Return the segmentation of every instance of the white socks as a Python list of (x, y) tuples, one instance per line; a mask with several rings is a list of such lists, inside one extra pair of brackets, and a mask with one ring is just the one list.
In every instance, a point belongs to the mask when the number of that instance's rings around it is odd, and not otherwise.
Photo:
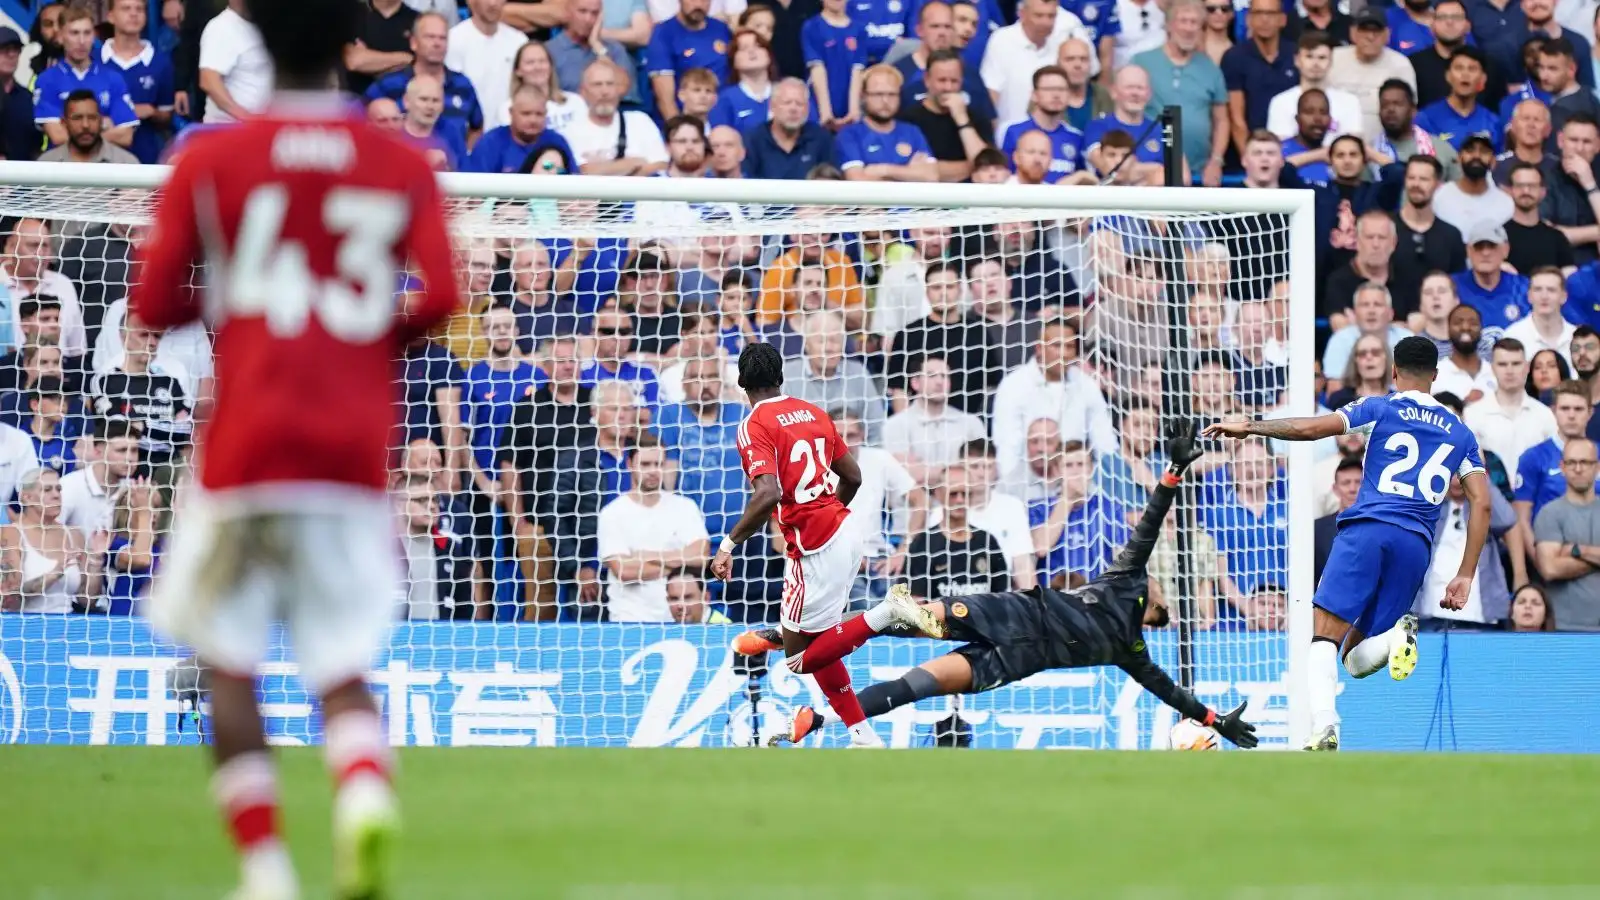
[(1345, 668), (1355, 678), (1365, 678), (1386, 667), (1389, 660), (1393, 631), (1366, 638), (1356, 645), (1345, 658)]
[(868, 722), (864, 721), (850, 727), (851, 741), (851, 747), (871, 747), (880, 748), (884, 746), (883, 742), (876, 732)]
[(876, 633), (880, 633), (892, 625), (896, 619), (893, 610), (888, 601), (883, 601), (867, 609), (863, 614), (864, 622)]
[(1308, 656), (1308, 696), (1312, 720), (1312, 733), (1317, 734), (1329, 726), (1337, 726), (1340, 722), (1335, 700), (1338, 688), (1339, 675), (1338, 646), (1330, 641), (1316, 640), (1311, 643)]

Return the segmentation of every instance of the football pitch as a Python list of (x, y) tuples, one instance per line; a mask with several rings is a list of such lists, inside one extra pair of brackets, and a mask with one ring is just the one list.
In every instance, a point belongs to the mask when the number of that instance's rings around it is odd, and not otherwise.
[[(947, 751), (426, 749), (402, 752), (400, 778), (407, 825), (396, 866), (398, 898), (573, 898), (577, 900), (697, 900), (798, 898), (1088, 898), (1597, 897), (1600, 887), (1595, 843), (1600, 817), (1600, 757), (1545, 756)], [(198, 748), (62, 748), (0, 747), (0, 896), (9, 900), (220, 898), (231, 885), (233, 864), (208, 797), (206, 760)], [(328, 897), (328, 783), (315, 750), (281, 751), (287, 833), (309, 898)]]

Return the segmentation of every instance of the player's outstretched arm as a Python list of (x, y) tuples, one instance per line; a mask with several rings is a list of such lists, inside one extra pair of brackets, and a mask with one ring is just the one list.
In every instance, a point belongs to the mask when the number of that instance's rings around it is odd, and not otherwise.
[(1440, 603), (1443, 608), (1457, 610), (1464, 608), (1468, 600), (1472, 583), (1489, 533), (1492, 501), (1488, 477), (1484, 471), (1480, 470), (1464, 475), (1460, 480), (1468, 501), (1468, 516), (1466, 546), (1457, 574), (1446, 587), (1445, 596)]
[(1293, 441), (1312, 441), (1344, 434), (1347, 429), (1346, 419), (1336, 412), (1325, 415), (1312, 417), (1299, 417), (1241, 422), (1219, 422), (1206, 426), (1202, 436), (1209, 438), (1230, 438), (1239, 439), (1250, 436), (1258, 436)]
[(1148, 650), (1141, 650), (1131, 659), (1119, 666), (1148, 691), (1183, 716), (1213, 728), (1230, 742), (1243, 749), (1253, 749), (1258, 743), (1254, 726), (1242, 719), (1248, 703), (1242, 703), (1229, 713), (1223, 715), (1201, 703), (1189, 692), (1172, 681), (1169, 675), (1149, 658)]
[(1144, 569), (1160, 536), (1164, 521), (1175, 499), (1179, 482), (1187, 468), (1200, 458), (1205, 452), (1198, 446), (1195, 422), (1186, 420), (1168, 427), (1167, 446), (1169, 465), (1150, 494), (1145, 509), (1130, 538), (1103, 577), (1135, 572)]
[(752, 494), (741, 517), (721, 543), (718, 551), (711, 563), (711, 572), (724, 581), (731, 577), (732, 555), (733, 548), (753, 536), (767, 525), (781, 498), (781, 489), (775, 476), (769, 475), (759, 475), (753, 481)]

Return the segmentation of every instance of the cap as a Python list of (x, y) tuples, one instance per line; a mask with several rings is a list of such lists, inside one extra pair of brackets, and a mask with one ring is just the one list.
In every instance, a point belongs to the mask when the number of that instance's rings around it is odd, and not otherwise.
[(21, 47), (25, 45), (24, 40), (14, 28), (0, 26), (0, 47), (7, 47), (14, 46)]
[(1367, 6), (1351, 17), (1352, 28), (1371, 27), (1388, 29), (1388, 24), (1387, 18), (1382, 9), (1372, 6)]
[(1466, 243), (1469, 247), (1482, 243), (1504, 244), (1508, 242), (1507, 234), (1503, 226), (1492, 222), (1480, 221), (1469, 228), (1466, 234)]

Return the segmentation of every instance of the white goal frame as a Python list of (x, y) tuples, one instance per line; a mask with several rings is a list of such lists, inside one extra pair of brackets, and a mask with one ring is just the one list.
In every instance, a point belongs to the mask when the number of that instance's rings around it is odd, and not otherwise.
[[(1017, 210), (1042, 218), (1121, 214), (1279, 214), (1287, 217), (1289, 232), (1290, 329), (1289, 412), (1295, 416), (1314, 415), (1315, 289), (1316, 285), (1314, 195), (1310, 190), (1096, 186), (1049, 186), (648, 178), (576, 175), (559, 177), (445, 172), (438, 179), (448, 197), (511, 200), (571, 200), (859, 208)], [(1288, 664), (1290, 748), (1300, 746), (1310, 733), (1304, 686), (1306, 653), (1311, 632), (1311, 601), (1314, 594), (1312, 444), (1293, 443), (1288, 454), (1290, 503)], [(166, 166), (0, 162), (0, 194), (10, 187), (159, 190), (171, 170)], [(612, 234), (626, 230), (614, 225), (605, 229)]]

